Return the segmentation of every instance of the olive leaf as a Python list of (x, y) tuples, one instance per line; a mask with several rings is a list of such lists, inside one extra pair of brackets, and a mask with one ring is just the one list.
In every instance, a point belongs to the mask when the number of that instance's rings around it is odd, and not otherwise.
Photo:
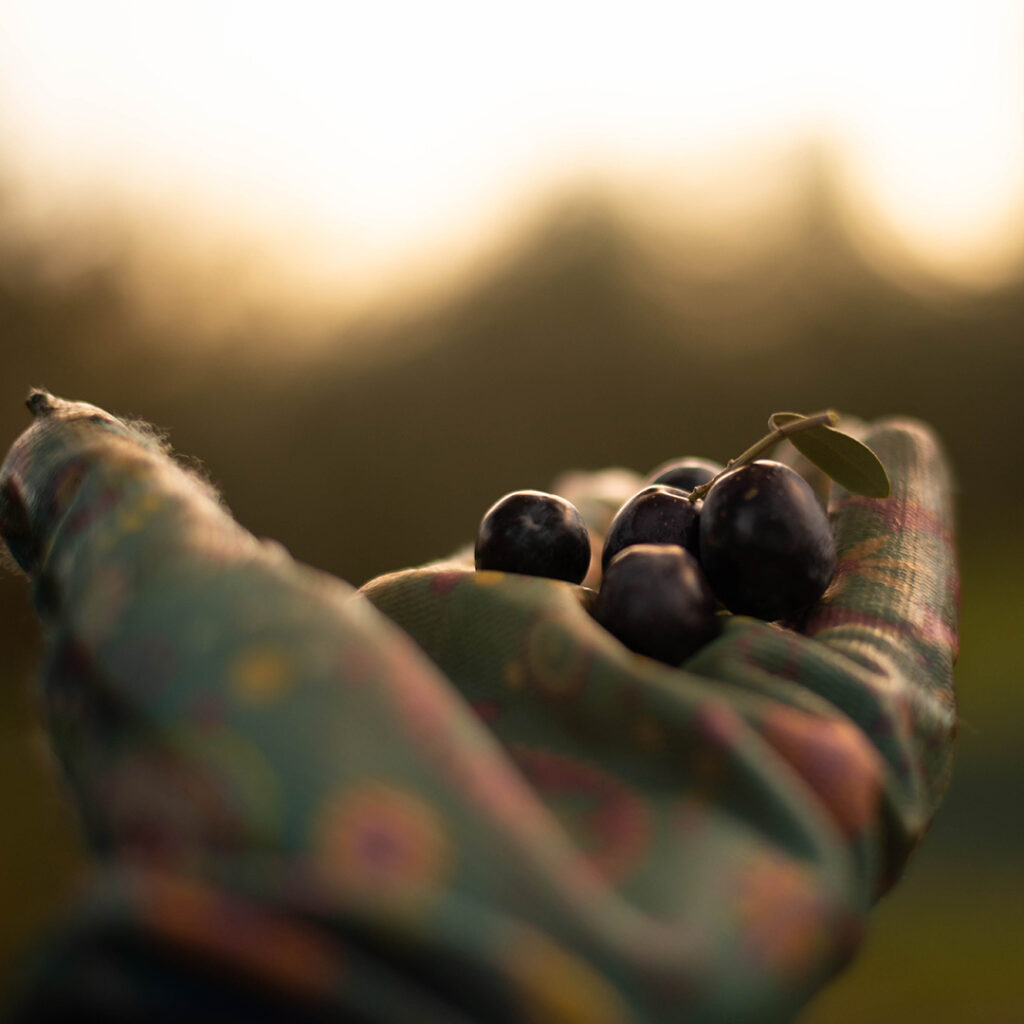
[[(840, 485), (852, 493), (877, 498), (889, 497), (891, 487), (885, 468), (872, 450), (851, 436), (824, 423), (785, 436), (798, 451)], [(777, 412), (769, 418), (774, 431), (807, 418), (800, 414), (789, 412)]]

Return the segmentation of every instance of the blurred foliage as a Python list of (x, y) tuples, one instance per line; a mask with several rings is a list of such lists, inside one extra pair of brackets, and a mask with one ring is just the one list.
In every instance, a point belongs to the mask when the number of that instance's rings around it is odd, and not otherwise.
[[(463, 286), (429, 302), (381, 310), (339, 330), (333, 344), (303, 348), (280, 326), (249, 325), (202, 347), (191, 343), (186, 309), (179, 330), (146, 322), (125, 284), (125, 253), (58, 279), (46, 271), (48, 241), (14, 233), (0, 192), (0, 436), (12, 441), (28, 422), (22, 398), (33, 384), (168, 428), (177, 450), (199, 457), (243, 525), (283, 542), (295, 556), (358, 583), (376, 574), (443, 555), (471, 537), (482, 510), (507, 489), (546, 486), (559, 471), (619, 464), (644, 470), (674, 455), (697, 454), (725, 460), (759, 436), (772, 410), (834, 408), (866, 418), (899, 412), (928, 420), (942, 436), (958, 474), (963, 586), (963, 655), (958, 673), (963, 718), (958, 768), (948, 802), (905, 881), (880, 907), (862, 957), (802, 1018), (802, 1024), (900, 1020), (915, 1011), (941, 1021), (1020, 1019), (1010, 950), (1021, 947), (1024, 768), (1018, 754), (1024, 710), (1012, 640), (1021, 610), (1017, 574), (1024, 548), (1017, 523), (1024, 493), (1020, 384), (1024, 377), (1024, 278), (978, 293), (921, 282), (910, 288), (874, 268), (851, 242), (828, 178), (812, 169), (795, 215), (733, 260), (711, 260), (684, 230), (655, 233), (600, 196), (584, 195), (555, 204), (520, 241)], [(22, 579), (0, 578), (5, 678), (0, 692), (0, 801), (8, 822), (0, 842), (0, 975), (70, 893), (85, 858), (51, 767), (28, 690), (40, 643)], [(757, 223), (738, 227), (758, 241)]]

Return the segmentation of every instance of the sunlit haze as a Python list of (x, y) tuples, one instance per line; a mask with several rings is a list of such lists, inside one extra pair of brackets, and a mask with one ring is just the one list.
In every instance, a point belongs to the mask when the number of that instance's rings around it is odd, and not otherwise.
[[(884, 230), (934, 269), (967, 278), (983, 278), (1017, 255), (1024, 163), (1021, 62), (1024, 16), (1013, 0), (970, 0), (836, 5), (814, 0), (704, 4), (637, 2), (627, 6), (575, 2), (498, 5), (454, 2), (365, 4), (178, 1), (174, 4), (59, 0), (7, 0), (0, 28), (0, 120), (4, 170), (23, 182), (24, 204), (43, 216), (85, 199), (109, 207), (170, 210), (184, 233), (225, 232), (244, 224), (355, 274), (374, 275), (476, 230), (517, 197), (579, 172), (670, 184), (755, 149), (822, 138), (839, 154), (847, 180)], [(718, 174), (707, 172), (709, 198)]]

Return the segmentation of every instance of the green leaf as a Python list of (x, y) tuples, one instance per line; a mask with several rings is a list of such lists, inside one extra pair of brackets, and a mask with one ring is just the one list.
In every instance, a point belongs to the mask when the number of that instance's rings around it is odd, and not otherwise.
[[(891, 487), (885, 468), (872, 450), (851, 436), (826, 425), (817, 425), (785, 436), (802, 455), (817, 466), (837, 483), (852, 493), (878, 498), (889, 497)], [(779, 429), (807, 418), (798, 413), (782, 412), (771, 415), (770, 422), (774, 429)]]

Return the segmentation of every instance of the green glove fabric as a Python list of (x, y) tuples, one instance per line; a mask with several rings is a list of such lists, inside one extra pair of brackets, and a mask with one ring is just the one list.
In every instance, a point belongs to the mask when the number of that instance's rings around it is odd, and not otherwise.
[[(958, 620), (949, 474), (931, 431), (909, 420), (874, 424), (865, 437), (888, 468), (895, 492), (886, 501), (836, 495), (834, 522), (841, 561), (833, 584), (800, 633), (732, 616), (718, 638), (677, 670), (629, 652), (587, 615), (585, 590), (557, 581), (475, 571), (459, 558), (379, 578), (358, 592), (243, 531), (207, 487), (174, 462), (150, 436), (94, 407), (34, 395), (35, 420), (0, 468), (0, 531), (32, 583), (48, 646), (41, 687), (50, 731), (100, 866), (96, 882), (31, 973), (10, 1020), (220, 1020), (785, 1022), (855, 951), (872, 901), (893, 882), (930, 822), (948, 782), (956, 721), (952, 682)], [(598, 536), (637, 480), (628, 473), (578, 475), (563, 484)]]

